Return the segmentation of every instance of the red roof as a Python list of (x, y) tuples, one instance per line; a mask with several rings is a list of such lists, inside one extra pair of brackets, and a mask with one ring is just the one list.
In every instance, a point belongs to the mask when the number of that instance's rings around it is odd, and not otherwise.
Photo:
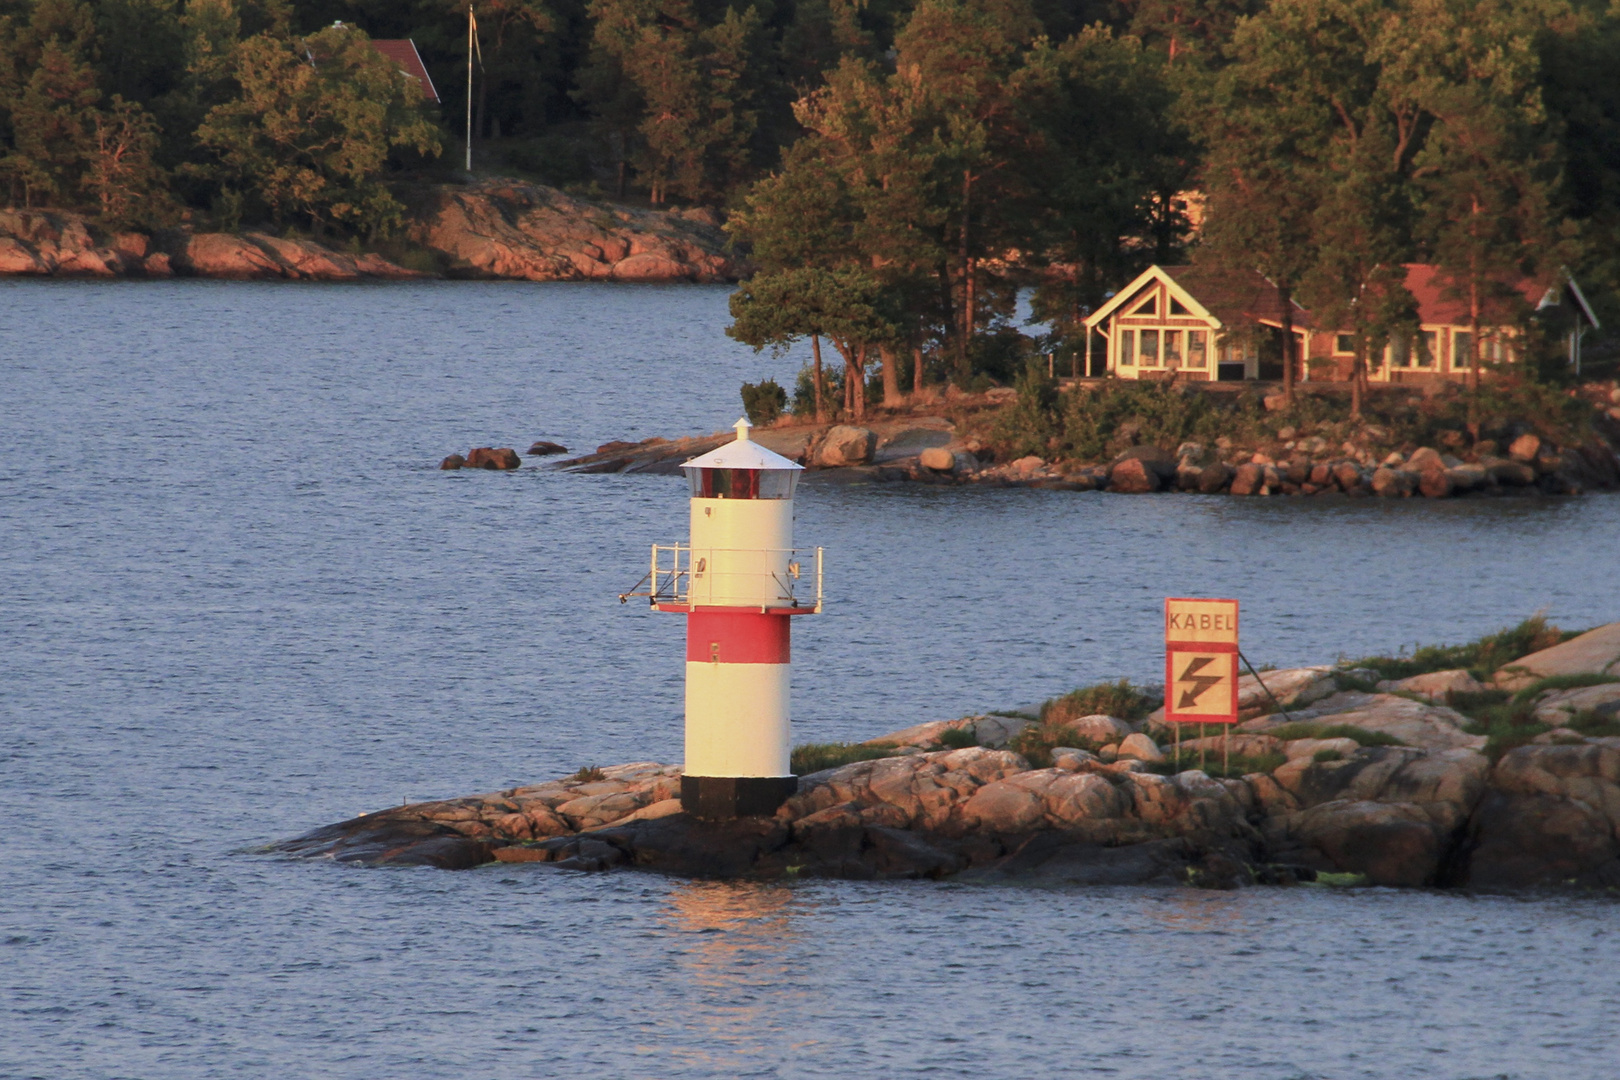
[[(1266, 277), (1256, 271), (1193, 265), (1160, 266), (1162, 270), (1228, 328), (1264, 321), (1281, 323), (1283, 309), (1278, 300), (1277, 289)], [(1296, 301), (1291, 301), (1293, 325), (1300, 330), (1312, 326), (1309, 312)]]
[(440, 100), (412, 39), (373, 39), (371, 43), (381, 54), (393, 61), (407, 76), (416, 80), (419, 84), (426, 99), (436, 104)]
[[(1442, 276), (1438, 266), (1430, 264), (1406, 264), (1406, 289), (1416, 298), (1420, 323), (1428, 325), (1466, 325), (1470, 322), (1466, 291), (1455, 288)], [(1514, 283), (1513, 290), (1521, 295), (1532, 308), (1536, 307), (1547, 293), (1548, 285), (1528, 279), (1522, 279)], [(1506, 313), (1487, 305), (1483, 315), (1487, 322)]]

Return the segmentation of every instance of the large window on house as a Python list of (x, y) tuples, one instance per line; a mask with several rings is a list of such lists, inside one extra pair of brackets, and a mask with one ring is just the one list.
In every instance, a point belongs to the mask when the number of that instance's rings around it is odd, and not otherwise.
[(1467, 331), (1455, 330), (1452, 334), (1452, 347), (1451, 370), (1458, 371), (1467, 371), (1472, 365), (1473, 361), (1471, 333)]
[(1334, 350), (1336, 354), (1345, 355), (1355, 355), (1355, 336), (1351, 334), (1342, 334), (1335, 334)]
[(1388, 366), (1397, 370), (1412, 367), (1412, 342), (1410, 338), (1400, 334), (1392, 336), (1386, 348), (1386, 355)]
[(1206, 369), (1208, 365), (1206, 346), (1207, 332), (1199, 330), (1188, 331), (1186, 366), (1190, 368), (1201, 369)]
[(1192, 312), (1188, 309), (1173, 295), (1170, 295), (1169, 300), (1170, 315), (1175, 316), (1191, 316)]
[(1162, 332), (1163, 342), (1163, 359), (1166, 367), (1179, 367), (1182, 359), (1182, 342), (1183, 332), (1178, 330), (1166, 330)]
[(1128, 314), (1133, 315), (1157, 315), (1159, 311), (1157, 289), (1152, 289), (1145, 298), (1129, 309)]
[(1418, 353), (1415, 359), (1415, 365), (1419, 367), (1433, 367), (1437, 364), (1438, 352), (1438, 331), (1420, 331)]
[(1124, 329), (1120, 331), (1119, 360), (1119, 366), (1134, 366), (1135, 360), (1135, 346), (1136, 334), (1134, 330)]
[(1144, 367), (1160, 367), (1160, 332), (1156, 329), (1144, 329), (1139, 332), (1139, 351), (1140, 365)]

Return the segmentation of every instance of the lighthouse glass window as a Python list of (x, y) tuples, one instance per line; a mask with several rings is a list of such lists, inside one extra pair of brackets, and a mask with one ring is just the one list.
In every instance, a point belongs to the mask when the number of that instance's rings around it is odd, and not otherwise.
[(687, 470), (690, 478), (692, 497), (698, 498), (757, 499), (787, 499), (792, 497), (798, 470), (776, 469), (735, 469), (703, 468)]

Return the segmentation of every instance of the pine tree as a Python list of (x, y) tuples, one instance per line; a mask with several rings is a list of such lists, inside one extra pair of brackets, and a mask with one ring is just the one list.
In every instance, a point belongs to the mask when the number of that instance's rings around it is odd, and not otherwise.
[(1514, 286), (1569, 257), (1560, 235), (1556, 203), (1560, 164), (1541, 96), (1534, 37), (1549, 13), (1545, 5), (1508, 0), (1414, 0), (1408, 45), (1390, 65), (1390, 77), (1412, 77), (1432, 124), (1415, 164), (1421, 202), (1420, 232), (1452, 295), (1467, 305), (1469, 324), (1469, 388), (1478, 388), (1482, 353), (1481, 326), (1512, 324), (1527, 314), (1527, 304)]
[(217, 157), (211, 173), (223, 184), (254, 195), (277, 220), (303, 219), (319, 229), (333, 224), (380, 235), (398, 226), (404, 209), (381, 179), (389, 154), (400, 147), (432, 155), (439, 151), (438, 132), (421, 110), (421, 91), (372, 48), (367, 34), (351, 26), (333, 26), (296, 42), (261, 33), (241, 43), (234, 53), (233, 72), (242, 96), (211, 108), (196, 135)]

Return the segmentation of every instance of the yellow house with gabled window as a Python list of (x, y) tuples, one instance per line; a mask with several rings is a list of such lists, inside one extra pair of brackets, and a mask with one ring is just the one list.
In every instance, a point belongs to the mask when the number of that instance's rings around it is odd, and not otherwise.
[[(1281, 311), (1275, 286), (1258, 272), (1218, 270), (1197, 266), (1153, 266), (1146, 270), (1083, 321), (1087, 327), (1087, 371), (1092, 371), (1094, 337), (1100, 333), (1106, 342), (1106, 372), (1116, 377), (1133, 379), (1178, 377), (1191, 381), (1228, 381), (1281, 377)], [(1302, 369), (1309, 356), (1310, 317), (1296, 302), (1292, 311), (1298, 361)]]
[[(1256, 271), (1152, 265), (1083, 321), (1087, 327), (1086, 371), (1095, 372), (1093, 357), (1101, 336), (1107, 374), (1127, 379), (1179, 378), (1190, 381), (1282, 379), (1281, 309), (1274, 284)], [(1394, 339), (1368, 365), (1369, 379), (1397, 383), (1466, 378), (1471, 359), (1467, 306), (1447, 289), (1437, 266), (1408, 263), (1404, 282), (1416, 303), (1417, 332)], [(1570, 362), (1579, 372), (1581, 335), (1601, 325), (1573, 277), (1563, 269), (1545, 280), (1525, 279), (1514, 284), (1518, 299), (1504, 305), (1498, 296), (1480, 322), (1482, 367), (1495, 368), (1517, 360), (1522, 347), (1520, 319), (1532, 311), (1544, 326), (1567, 335)], [(1309, 312), (1296, 302), (1291, 304), (1297, 376), (1302, 380), (1348, 380), (1353, 365), (1354, 337), (1337, 327), (1318, 327)]]

